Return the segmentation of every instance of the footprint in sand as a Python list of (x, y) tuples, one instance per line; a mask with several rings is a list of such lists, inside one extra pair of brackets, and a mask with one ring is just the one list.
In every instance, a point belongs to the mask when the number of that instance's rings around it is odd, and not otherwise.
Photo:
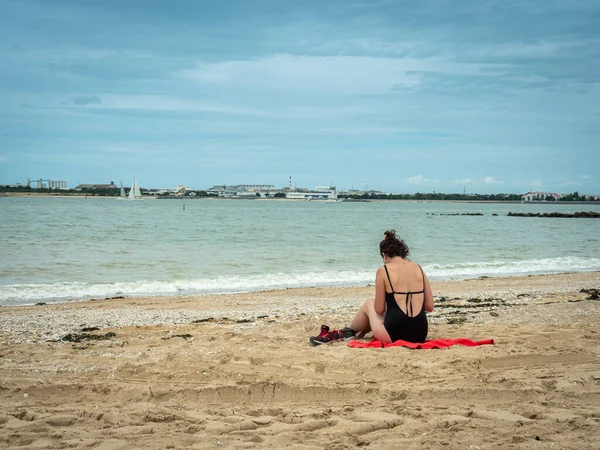
[(68, 415), (58, 415), (56, 416), (51, 416), (46, 418), (45, 421), (48, 425), (55, 427), (66, 427), (74, 425), (77, 421), (76, 417)]
[(494, 411), (482, 410), (476, 409), (469, 412), (469, 416), (487, 420), (502, 421), (517, 423), (532, 423), (536, 421), (523, 416), (511, 413), (507, 411)]

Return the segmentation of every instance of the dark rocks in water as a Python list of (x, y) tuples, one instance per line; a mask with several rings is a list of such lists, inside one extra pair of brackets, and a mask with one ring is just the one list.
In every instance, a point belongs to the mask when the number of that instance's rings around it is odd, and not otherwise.
[(431, 215), (450, 216), (482, 216), (485, 214), (481, 213), (427, 213), (427, 215)]
[(122, 296), (114, 296), (112, 297), (108, 297), (104, 299), (106, 300), (119, 299), (123, 299), (126, 297)]
[(498, 214), (497, 213), (493, 213), (492, 216), (498, 216)]
[(103, 335), (96, 335), (88, 333), (70, 333), (64, 336), (60, 341), (67, 342), (80, 342), (98, 340), (109, 340), (117, 335), (113, 332), (109, 332)]
[(44, 302), (38, 302), (40, 303), (36, 303), (35, 306), (42, 306), (48, 304)]
[(557, 212), (545, 213), (515, 213), (509, 212), (506, 216), (517, 217), (534, 217), (557, 218), (600, 218), (600, 212), (589, 211), (589, 212), (562, 213)]
[(468, 300), (467, 298), (467, 302), (472, 303), (481, 303), (482, 300), (478, 298), (469, 298)]
[(96, 331), (100, 329), (99, 327), (85, 327), (80, 330), (82, 332), (87, 332)]
[(499, 314), (497, 312), (492, 311), (491, 310), (490, 315), (494, 317), (499, 317)]
[(436, 300), (436, 303), (441, 303), (445, 302), (449, 300), (447, 297), (441, 296), (440, 298)]

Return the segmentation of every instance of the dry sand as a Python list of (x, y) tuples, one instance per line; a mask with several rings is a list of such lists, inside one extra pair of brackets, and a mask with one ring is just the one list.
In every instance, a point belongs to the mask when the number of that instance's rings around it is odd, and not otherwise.
[[(373, 288), (301, 289), (235, 295), (118, 299), (0, 309), (0, 448), (149, 449), (178, 448), (239, 448), (342, 449), (360, 447), (372, 449), (600, 448), (600, 302), (580, 289), (600, 289), (600, 272), (433, 283), (437, 311), (430, 315), (430, 338), (494, 338), (497, 345), (472, 348), (454, 347), (445, 350), (351, 349), (343, 342), (317, 347), (308, 345), (308, 335), (317, 333), (321, 323), (342, 327)], [(90, 327), (101, 328), (88, 334), (106, 339), (64, 342), (65, 335)]]

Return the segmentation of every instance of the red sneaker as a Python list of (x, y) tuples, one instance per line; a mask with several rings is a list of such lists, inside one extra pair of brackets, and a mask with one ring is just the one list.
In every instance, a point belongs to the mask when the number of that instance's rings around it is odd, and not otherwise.
[(330, 331), (330, 329), (326, 324), (321, 326), (320, 334), (317, 336), (312, 336), (308, 339), (313, 346), (331, 343), (339, 340), (344, 338), (342, 331), (336, 330)]

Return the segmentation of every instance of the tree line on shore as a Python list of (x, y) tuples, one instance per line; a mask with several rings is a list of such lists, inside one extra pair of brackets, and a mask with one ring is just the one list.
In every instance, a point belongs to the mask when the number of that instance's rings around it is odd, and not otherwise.
[(374, 193), (355, 194), (351, 195), (343, 194), (338, 194), (338, 198), (361, 200), (368, 200), (372, 199), (381, 200), (452, 200), (497, 201), (522, 201), (521, 194), (469, 194), (451, 193), (447, 194), (443, 193), (422, 193), (418, 192), (413, 194), (396, 194)]
[[(479, 194), (439, 193), (434, 192), (430, 193), (397, 194), (374, 193), (370, 192), (361, 194), (350, 194), (338, 193), (338, 198), (342, 199), (357, 200), (428, 200), (465, 201), (509, 201), (513, 202), (522, 200), (521, 194)], [(67, 189), (33, 188), (29, 186), (4, 186), (0, 185), (0, 193), (31, 193), (63, 195), (86, 195), (115, 197), (119, 195), (120, 191), (118, 188), (110, 188), (106, 189), (98, 188), (88, 188), (76, 191), (71, 189)], [(566, 201), (594, 201), (595, 197), (580, 194), (576, 191), (569, 194), (563, 195), (560, 199), (561, 202)], [(197, 197), (218, 197), (216, 193), (209, 192), (202, 190), (190, 190), (185, 192), (189, 195), (192, 191)], [(275, 198), (285, 198), (286, 194), (282, 191), (268, 196)], [(556, 201), (554, 197), (547, 197), (545, 201), (552, 202)], [(158, 196), (172, 196), (172, 193), (165, 193)], [(142, 194), (147, 194), (147, 191), (142, 190)], [(130, 188), (125, 188), (127, 192)], [(261, 195), (257, 192), (257, 197)]]
[[(482, 194), (438, 193), (434, 192), (430, 193), (422, 193), (418, 192), (413, 194), (396, 194), (374, 193), (352, 194), (354, 195), (338, 194), (338, 198), (360, 200), (367, 200), (371, 199), (384, 200), (428, 200), (465, 201), (522, 201), (522, 194), (508, 194), (504, 193), (496, 194)], [(595, 201), (595, 196), (580, 195), (576, 190), (574, 193), (567, 194), (562, 196), (558, 201)], [(555, 202), (557, 201), (553, 196), (549, 196), (544, 199), (539, 201)]]

